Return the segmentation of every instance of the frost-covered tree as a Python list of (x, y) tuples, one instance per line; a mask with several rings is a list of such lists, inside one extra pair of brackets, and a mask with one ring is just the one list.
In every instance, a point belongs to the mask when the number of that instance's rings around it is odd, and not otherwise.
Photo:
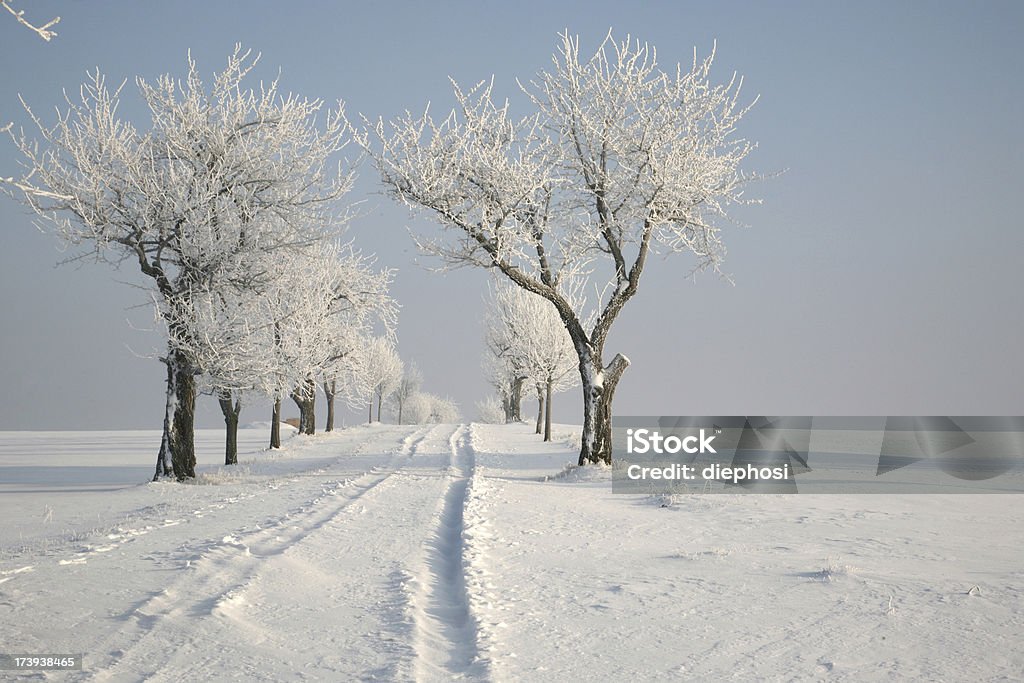
[[(501, 349), (507, 364), (535, 387), (538, 399), (537, 433), (541, 433), (541, 422), (544, 424), (544, 441), (551, 441), (551, 402), (553, 393), (564, 391), (575, 384), (578, 359), (570, 337), (555, 307), (547, 300), (513, 284), (498, 284), (492, 292), (486, 318), (488, 346), (490, 350)], [(568, 296), (569, 301), (574, 301), (576, 297)]]
[(375, 270), (371, 259), (352, 253), (340, 261), (341, 267), (335, 275), (330, 309), (332, 322), (328, 339), (329, 355), (320, 372), (327, 399), (327, 431), (332, 431), (334, 422), (334, 403), (336, 396), (342, 397), (351, 408), (360, 405), (369, 390), (380, 388), (379, 382), (387, 383), (390, 378), (371, 377), (367, 375), (365, 352), (369, 344), (374, 344), (374, 329), (383, 329), (388, 336), (393, 333), (397, 312), (397, 304), (388, 293), (393, 273), (388, 270)]
[(333, 429), (333, 402), (338, 393), (351, 404), (360, 404), (368, 389), (360, 377), (358, 352), (377, 325), (392, 330), (396, 312), (395, 301), (387, 294), (392, 272), (374, 270), (372, 260), (353, 251), (350, 245), (324, 244), (316, 258), (295, 261), (288, 269), (308, 285), (282, 291), (278, 296), (282, 308), (275, 328), (276, 346), (283, 377), (293, 382), (288, 392), (300, 410), (300, 434), (315, 433), (315, 401), (318, 384), (323, 386), (328, 398), (328, 418)]
[(485, 377), (500, 397), (506, 423), (521, 421), (521, 410), (523, 387), (529, 377), (518, 356), (512, 352), (511, 342), (503, 327), (488, 324), (485, 329), (485, 352), (482, 363), (482, 367)]
[[(394, 303), (387, 294), (390, 272), (373, 270), (371, 261), (353, 251), (350, 245), (321, 241), (310, 249), (275, 255), (260, 266), (250, 263), (242, 267), (264, 273), (264, 281), (258, 289), (225, 286), (190, 290), (176, 300), (173, 309), (161, 313), (172, 347), (194, 359), (200, 388), (216, 396), (223, 412), (227, 429), (226, 464), (237, 463), (237, 428), (242, 396), (246, 394), (279, 398), (284, 395), (298, 396), (305, 420), (301, 423), (307, 434), (312, 428), (312, 402), (307, 408), (302, 400), (310, 375), (318, 378), (328, 399), (327, 432), (333, 428), (335, 396), (344, 396), (350, 403), (366, 394), (356, 354), (373, 324), (393, 325)], [(280, 430), (272, 428), (272, 447), (280, 447)], [(275, 402), (275, 418), (279, 419), (280, 406)]]
[[(512, 117), (508, 103), (492, 97), (493, 80), (467, 90), (454, 86), (458, 107), (444, 119), (406, 114), (387, 125), (381, 120), (358, 135), (362, 145), (372, 153), (388, 191), (404, 204), (430, 213), (446, 228), (441, 239), (420, 241), (420, 247), (454, 266), (473, 265), (497, 271), (519, 286), (552, 302), (574, 343), (582, 387), (584, 416), (580, 463), (611, 461), (611, 406), (615, 389), (629, 361), (620, 353), (605, 365), (605, 340), (623, 308), (635, 295), (650, 251), (691, 253), (698, 268), (717, 268), (724, 254), (719, 224), (730, 204), (746, 201), (741, 193), (748, 178), (738, 170), (753, 144), (734, 137), (735, 127), (750, 107), (739, 104), (741, 80), (735, 77), (721, 85), (711, 82), (712, 55), (666, 72), (659, 69), (654, 48), (629, 38), (618, 42), (609, 34), (592, 57), (580, 59), (579, 39), (565, 33), (552, 67), (522, 87), (534, 111), (520, 120)], [(569, 301), (564, 287), (568, 275), (587, 276), (601, 296), (592, 298), (593, 323), (585, 324), (587, 311)]]
[(384, 401), (389, 399), (402, 382), (405, 371), (404, 365), (395, 348), (392, 340), (386, 337), (375, 337), (365, 344), (360, 352), (360, 372), (365, 386), (369, 391), (369, 413), (368, 422), (373, 423), (373, 403), (377, 403), (377, 420), (381, 421)]
[(405, 412), (410, 400), (418, 394), (423, 380), (422, 375), (415, 363), (411, 362), (407, 365), (400, 381), (391, 395), (390, 401), (397, 424), (417, 423), (417, 420), (405, 421)]
[[(10, 132), (23, 157), (24, 174), (10, 184), (36, 213), (40, 223), (51, 226), (67, 244), (85, 247), (80, 255), (116, 264), (135, 263), (168, 319), (169, 338), (189, 336), (175, 327), (188, 317), (190, 292), (226, 287), (259, 288), (269, 275), (257, 269), (237, 268), (241, 254), (301, 251), (323, 238), (324, 227), (338, 223), (338, 201), (352, 182), (331, 160), (346, 142), (346, 124), (340, 110), (323, 113), (322, 102), (280, 93), (277, 81), (261, 82), (256, 90), (246, 85), (258, 58), (238, 47), (207, 88), (191, 58), (183, 81), (166, 74), (153, 83), (137, 78), (136, 83), (151, 118), (141, 129), (118, 114), (122, 86), (111, 90), (98, 70), (50, 125), (27, 109), (42, 139), (37, 140), (21, 132)], [(165, 360), (168, 373), (166, 411), (161, 451), (168, 456), (177, 480), (195, 477), (193, 422), (198, 360), (176, 344), (169, 344)]]

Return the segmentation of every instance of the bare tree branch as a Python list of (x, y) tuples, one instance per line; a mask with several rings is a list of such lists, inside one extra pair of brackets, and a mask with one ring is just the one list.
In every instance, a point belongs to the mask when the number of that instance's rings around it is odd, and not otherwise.
[(42, 26), (37, 27), (24, 18), (24, 10), (17, 10), (12, 7), (7, 0), (0, 0), (0, 5), (10, 13), (20, 23), (37, 34), (47, 42), (57, 35), (56, 31), (50, 29), (61, 21), (59, 15)]

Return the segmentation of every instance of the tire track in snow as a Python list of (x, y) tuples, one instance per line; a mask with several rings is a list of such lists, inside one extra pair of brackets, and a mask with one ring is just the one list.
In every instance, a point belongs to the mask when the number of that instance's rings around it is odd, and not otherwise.
[[(381, 489), (416, 453), (418, 447), (433, 429), (420, 428), (405, 436), (386, 468), (375, 467), (357, 476), (323, 483), (319, 494), (280, 518), (274, 525), (253, 531), (227, 534), (218, 542), (209, 538), (168, 586), (132, 607), (124, 616), (124, 621), (118, 633), (99, 648), (96, 655), (114, 657), (106, 666), (96, 669), (95, 680), (126, 680), (167, 675), (164, 665), (177, 653), (169, 644), (190, 642), (190, 620), (209, 616), (224, 606), (238, 601), (252, 578), (258, 574), (261, 564), (285, 551), (343, 514), (347, 509)], [(126, 642), (130, 641), (121, 649), (116, 644)]]
[[(192, 518), (199, 518), (216, 513), (231, 506), (277, 489), (283, 484), (297, 481), (304, 477), (323, 475), (345, 457), (364, 453), (371, 441), (365, 441), (357, 446), (352, 452), (344, 455), (325, 465), (303, 472), (294, 472), (283, 475), (279, 479), (255, 484), (254, 490), (244, 491), (222, 498), (207, 502), (189, 512), (179, 511), (172, 516), (158, 515), (159, 519), (151, 519), (147, 522), (145, 513), (151, 509), (132, 511), (131, 516), (138, 518), (135, 522), (127, 521), (94, 528), (77, 534), (74, 541), (60, 542), (60, 545), (77, 545), (78, 549), (69, 554), (55, 551), (50, 554), (61, 555), (56, 562), (60, 566), (84, 564), (101, 554), (113, 551), (143, 535), (187, 522)], [(431, 431), (420, 428), (403, 437), (395, 454), (409, 456), (415, 455), (417, 448)], [(368, 473), (377, 473), (381, 468), (372, 468)], [(0, 577), (10, 573), (0, 571)], [(3, 584), (8, 578), (0, 578)]]
[[(317, 534), (289, 546), (281, 555), (259, 565), (245, 585), (227, 594), (214, 608), (217, 617), (258, 645), (258, 653), (225, 652), (223, 639), (217, 633), (204, 647), (178, 654), (171, 663), (173, 676), (156, 675), (155, 680), (200, 680), (208, 670), (244, 670), (247, 680), (282, 680), (281, 674), (267, 673), (275, 665), (266, 659), (285, 659), (314, 679), (321, 676), (326, 680), (412, 680), (415, 655), (412, 645), (413, 627), (406, 598), (411, 576), (405, 569), (419, 554), (423, 538), (434, 529), (433, 509), (446, 488), (446, 465), (450, 460), (451, 425), (434, 425), (413, 433), (403, 440), (398, 452), (407, 457), (388, 482), (358, 504), (347, 506)], [(300, 644), (289, 639), (305, 632), (313, 624), (323, 632)], [(350, 619), (334, 621), (341, 612), (351, 615)], [(332, 574), (343, 566), (342, 574)]]
[(464, 513), (469, 483), (475, 468), (475, 457), (469, 441), (469, 426), (459, 424), (450, 436), (450, 461), (448, 469), (449, 482), (440, 502), (435, 534), (426, 541), (422, 571), (417, 578), (416, 589), (411, 599), (414, 625), (415, 677), (420, 680), (487, 679), (487, 662), (480, 659), (477, 622), (471, 612), (464, 571)]

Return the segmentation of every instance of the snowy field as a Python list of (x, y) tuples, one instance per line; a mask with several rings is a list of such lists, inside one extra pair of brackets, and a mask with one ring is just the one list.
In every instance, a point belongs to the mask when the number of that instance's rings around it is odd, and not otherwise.
[(361, 426), (319, 436), (291, 438), (280, 453), (265, 453), (266, 429), (240, 431), (240, 466), (220, 468), (222, 434), (214, 430), (199, 433), (200, 476), (195, 484), (150, 483), (157, 432), (0, 432), (0, 642), (5, 653), (84, 653), (84, 671), (6, 675), (21, 680), (447, 680), (612, 681), (645, 680), (1022, 680), (1024, 672), (1024, 496), (1010, 495), (690, 495), (667, 501), (645, 496), (611, 495), (608, 470), (564, 471), (574, 456), (565, 426), (554, 444), (542, 444), (527, 425)]

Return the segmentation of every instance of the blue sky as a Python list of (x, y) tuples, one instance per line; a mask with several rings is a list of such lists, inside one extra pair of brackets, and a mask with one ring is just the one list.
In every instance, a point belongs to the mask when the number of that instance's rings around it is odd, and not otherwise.
[[(761, 98), (738, 132), (760, 144), (746, 168), (787, 172), (752, 189), (765, 203), (735, 213), (744, 227), (729, 227), (725, 236), (734, 286), (708, 273), (690, 279), (687, 258), (655, 259), (607, 345), (608, 358), (621, 351), (634, 362), (620, 384), (615, 407), (620, 414), (1016, 414), (1024, 412), (1020, 342), (1024, 324), (1024, 234), (1019, 208), (1024, 152), (1020, 35), (1024, 27), (1024, 3), (802, 3), (706, 2), (467, 3), (188, 2), (21, 2), (29, 17), (42, 22), (60, 14), (59, 36), (48, 44), (11, 20), (0, 19), (5, 68), (0, 71), (0, 120), (24, 123), (18, 93), (39, 112), (49, 112), (97, 66), (112, 80), (182, 72), (189, 48), (206, 75), (221, 67), (236, 41), (263, 53), (261, 76), (282, 75), (283, 88), (330, 101), (345, 99), (348, 111), (386, 117), (431, 103), (435, 111), (451, 106), (449, 76), (465, 84), (495, 75), (495, 90), (522, 107), (514, 82), (548, 65), (559, 31), (569, 28), (592, 50), (610, 27), (655, 45), (665, 67), (718, 45), (717, 78), (743, 73), (746, 92)], [(0, 428), (159, 428), (163, 370), (150, 356), (160, 345), (159, 337), (138, 329), (152, 326), (136, 272), (95, 265), (53, 267), (62, 257), (54, 237), (36, 232), (22, 206), (0, 196)], [(485, 273), (467, 270), (441, 275), (427, 271), (406, 230), (436, 230), (380, 195), (372, 166), (364, 164), (352, 199), (362, 201), (364, 216), (349, 230), (356, 243), (399, 272), (394, 292), (403, 306), (399, 329), (401, 354), (423, 368), (428, 390), (452, 396), (472, 418), (474, 403), (489, 391), (479, 374)], [(572, 390), (556, 400), (556, 419), (579, 419), (579, 396)], [(0, 141), (0, 176), (17, 172), (13, 145)], [(200, 425), (219, 425), (217, 405), (201, 400)], [(135, 118), (141, 111), (130, 85), (122, 113)], [(254, 406), (242, 420), (266, 419), (263, 406)]]

